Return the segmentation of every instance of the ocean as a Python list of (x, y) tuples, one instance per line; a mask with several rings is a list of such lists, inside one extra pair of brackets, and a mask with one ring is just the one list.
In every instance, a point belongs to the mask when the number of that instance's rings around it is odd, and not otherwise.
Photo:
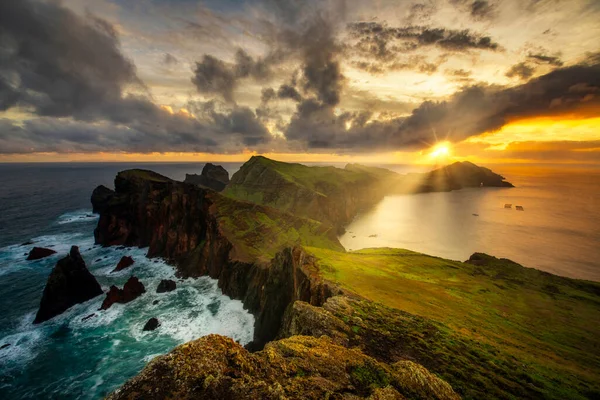
[[(180, 280), (175, 278), (173, 268), (160, 259), (146, 259), (146, 249), (104, 248), (94, 245), (93, 232), (98, 217), (91, 213), (90, 197), (92, 190), (100, 183), (112, 188), (116, 172), (129, 168), (150, 169), (180, 181), (188, 173), (200, 173), (204, 163), (127, 163), (67, 163), (63, 164), (0, 164), (0, 346), (11, 345), (0, 350), (0, 399), (101, 399), (140, 371), (148, 361), (182, 343), (210, 333), (219, 333), (245, 344), (252, 340), (254, 319), (243, 307), (241, 302), (222, 295), (215, 281), (209, 278)], [(463, 261), (475, 250), (512, 259), (527, 266), (566, 276), (600, 281), (600, 171), (569, 168), (494, 166), (492, 170), (505, 175), (517, 188), (479, 188), (450, 192), (386, 197), (381, 203), (357, 216), (340, 240), (347, 249), (374, 247), (399, 247)], [(55, 263), (68, 252), (71, 245), (78, 245), (91, 273), (95, 275), (105, 291), (113, 284), (120, 286), (133, 274), (145, 284), (147, 293), (129, 304), (117, 304), (106, 311), (98, 311), (103, 295), (74, 307), (63, 314), (40, 325), (32, 325), (47, 277)], [(37, 261), (25, 261), (26, 255), (34, 245), (53, 248), (58, 254)], [(157, 295), (155, 288), (159, 281), (167, 278), (177, 280), (177, 291)], [(111, 274), (122, 255), (131, 255), (136, 263), (129, 269)], [(150, 317), (157, 317), (162, 325), (154, 332), (142, 332), (143, 325)], [(424, 167), (388, 166), (399, 172), (421, 172)], [(231, 174), (240, 168), (241, 163), (222, 163)], [(525, 211), (515, 211), (515, 205), (522, 205)], [(85, 321), (81, 319), (93, 313), (97, 315)], [(504, 209), (506, 202), (513, 205), (511, 209)]]
[[(254, 317), (245, 310), (241, 302), (222, 295), (216, 281), (209, 278), (180, 280), (175, 278), (174, 269), (161, 260), (145, 258), (146, 249), (128, 249), (106, 248), (94, 245), (93, 230), (99, 218), (91, 213), (90, 196), (95, 186), (101, 183), (111, 188), (117, 171), (133, 167), (151, 169), (175, 179), (183, 179), (186, 173), (201, 173), (202, 164), (126, 164), (38, 164), (0, 165), (0, 346), (11, 345), (0, 350), (0, 399), (101, 399), (135, 375), (155, 356), (168, 352), (175, 346), (211, 333), (226, 335), (245, 345), (253, 338)], [(107, 311), (97, 311), (105, 296), (99, 296), (39, 325), (32, 325), (48, 275), (58, 260), (66, 255), (72, 245), (78, 245), (90, 272), (95, 275), (105, 292), (113, 284), (121, 287), (131, 275), (137, 276), (146, 288), (146, 293), (131, 303), (114, 305)], [(34, 245), (53, 248), (58, 254), (36, 261), (25, 261), (26, 255)], [(156, 288), (161, 279), (177, 280), (177, 290), (157, 295)], [(110, 273), (123, 255), (131, 255), (135, 262), (133, 266), (117, 273)], [(162, 324), (155, 332), (142, 332), (143, 325), (152, 317), (157, 317)], [(81, 318), (96, 313), (94, 317), (83, 322)], [(30, 240), (35, 244), (21, 245)]]

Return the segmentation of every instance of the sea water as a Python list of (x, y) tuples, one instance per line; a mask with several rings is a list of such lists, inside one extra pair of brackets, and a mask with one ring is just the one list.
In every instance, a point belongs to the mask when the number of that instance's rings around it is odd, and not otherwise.
[[(491, 169), (504, 175), (516, 188), (472, 188), (449, 192), (389, 196), (372, 208), (361, 213), (347, 228), (340, 240), (346, 249), (356, 250), (373, 247), (390, 247), (403, 248), (428, 254), (463, 261), (475, 252), (483, 252), (499, 257), (508, 258), (525, 266), (569, 277), (600, 281), (600, 170), (580, 167), (521, 165), (523, 166), (497, 165)], [(524, 211), (517, 211), (516, 205), (522, 206)]]
[[(134, 376), (154, 357), (166, 353), (179, 344), (213, 333), (229, 336), (244, 345), (253, 339), (254, 317), (243, 308), (242, 303), (222, 295), (216, 281), (207, 277), (196, 279), (178, 279), (173, 268), (162, 260), (145, 258), (147, 249), (103, 247), (94, 244), (93, 231), (99, 217), (91, 213), (89, 197), (95, 185), (101, 183), (110, 187), (116, 171), (132, 166), (107, 165), (69, 166), (42, 166), (0, 166), (0, 186), (0, 346), (10, 345), (0, 350), (0, 399), (97, 399), (102, 398)], [(58, 260), (66, 255), (72, 245), (78, 246), (88, 268), (106, 292), (111, 285), (121, 286), (134, 274), (145, 285), (146, 293), (128, 304), (114, 304), (109, 310), (99, 311), (104, 295), (73, 307), (57, 317), (38, 325), (32, 325), (48, 275)], [(182, 180), (185, 172), (199, 173), (203, 164), (184, 165), (144, 166)], [(27, 254), (33, 246), (47, 247), (57, 251), (55, 255), (36, 261), (26, 261)], [(177, 283), (177, 290), (167, 293), (155, 293), (161, 279), (174, 279)], [(135, 262), (133, 266), (116, 273), (111, 272), (124, 255), (131, 256)], [(157, 317), (161, 325), (155, 331), (143, 332), (143, 325), (152, 317)]]

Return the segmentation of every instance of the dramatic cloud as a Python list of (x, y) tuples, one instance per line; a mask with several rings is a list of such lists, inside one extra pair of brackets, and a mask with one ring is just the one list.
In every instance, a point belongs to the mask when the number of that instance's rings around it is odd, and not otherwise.
[(202, 61), (197, 62), (192, 81), (200, 93), (213, 94), (220, 94), (227, 102), (233, 102), (233, 92), (240, 80), (250, 77), (258, 81), (266, 81), (270, 73), (270, 66), (279, 60), (273, 55), (266, 59), (259, 59), (255, 60), (242, 49), (238, 49), (235, 55), (235, 63), (227, 63), (210, 55), (204, 55)]
[(40, 115), (61, 117), (72, 116), (83, 119), (90, 119), (101, 109), (121, 99), (123, 88), (128, 85), (140, 85), (134, 65), (121, 54), (114, 28), (105, 21), (91, 17), (83, 19), (54, 2), (41, 2), (25, 0), (0, 2), (0, 95), (4, 109), (17, 105), (30, 106)]
[(453, 141), (459, 141), (474, 135), (497, 130), (512, 120), (543, 115), (558, 115), (575, 112), (584, 115), (596, 115), (600, 109), (600, 99), (598, 92), (600, 85), (600, 64), (582, 64), (557, 70), (513, 88), (479, 85), (466, 87), (452, 96), (449, 100), (439, 102), (425, 101), (406, 118), (397, 118), (386, 121), (370, 121), (365, 115), (346, 113), (337, 116), (330, 108), (324, 110), (313, 103), (304, 103), (292, 121), (286, 134), (289, 139), (306, 143), (309, 148), (326, 148), (359, 149), (367, 151), (404, 147), (425, 147), (442, 138)]
[(347, 25), (350, 36), (354, 41), (351, 54), (360, 59), (353, 62), (353, 66), (364, 71), (374, 74), (410, 69), (429, 74), (436, 72), (438, 67), (449, 59), (447, 55), (443, 55), (434, 61), (429, 61), (427, 57), (421, 54), (415, 55), (406, 55), (426, 47), (435, 47), (449, 54), (456, 53), (466, 53), (474, 51), (497, 51), (501, 46), (489, 37), (467, 30), (458, 30), (420, 26), (392, 27), (380, 22), (357, 22)]
[[(462, 52), (474, 49), (495, 51), (500, 48), (499, 44), (493, 41), (490, 37), (473, 32), (467, 29), (459, 30), (440, 28), (433, 28), (422, 26), (391, 27), (384, 23), (376, 22), (356, 22), (348, 25), (348, 29), (352, 37), (359, 40), (356, 48), (360, 53), (364, 53), (384, 60), (389, 58), (396, 51), (410, 51), (422, 46), (435, 46), (448, 51)], [(387, 47), (394, 44), (393, 49)], [(398, 41), (401, 45), (394, 45)]]
[[(158, 107), (145, 95), (124, 94), (129, 86), (145, 89), (138, 77), (134, 65), (122, 55), (115, 30), (108, 22), (91, 16), (84, 19), (56, 2), (24, 0), (0, 3), (0, 104), (3, 111), (17, 106), (43, 117), (62, 117), (55, 120), (45, 118), (28, 120), (21, 126), (13, 123), (10, 132), (18, 133), (18, 140), (29, 145), (20, 150), (53, 151), (55, 145), (63, 143), (66, 150), (70, 144), (79, 143), (78, 150), (93, 151), (115, 149), (130, 151), (160, 151), (177, 149), (189, 151), (226, 151), (225, 143), (233, 149), (268, 141), (270, 135), (247, 108), (234, 107), (217, 114), (214, 110), (196, 117), (188, 112), (174, 113), (168, 109)], [(240, 51), (235, 72), (241, 76), (250, 75), (261, 76), (261, 69)], [(81, 136), (76, 136), (74, 126), (81, 130)], [(81, 122), (69, 121), (69, 117)]]

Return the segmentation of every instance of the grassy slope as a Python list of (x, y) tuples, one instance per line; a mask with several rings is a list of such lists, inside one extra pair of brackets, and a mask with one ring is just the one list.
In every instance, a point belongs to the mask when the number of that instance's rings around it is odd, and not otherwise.
[[(252, 175), (262, 173), (266, 169), (275, 174), (286, 183), (294, 186), (301, 190), (306, 190), (325, 197), (334, 192), (343, 191), (346, 186), (373, 178), (374, 174), (370, 172), (368, 167), (347, 169), (343, 169), (330, 166), (306, 166), (301, 164), (280, 162), (260, 156), (254, 156), (232, 177), (232, 181), (222, 194), (235, 199), (250, 201), (260, 204), (270, 204), (264, 200), (264, 191), (270, 189), (267, 182), (256, 187), (251, 186), (255, 182), (260, 182), (260, 177)], [(243, 185), (238, 181), (239, 174), (244, 175), (245, 179)], [(286, 209), (276, 204), (279, 208)]]
[(312, 246), (316, 248), (324, 248), (344, 251), (331, 227), (316, 221), (293, 216), (270, 207), (262, 206), (247, 202), (237, 201), (215, 193), (211, 195), (216, 205), (216, 215), (221, 228), (235, 246), (238, 258), (245, 261), (251, 261), (255, 260), (268, 261), (273, 258), (276, 253), (286, 247), (296, 245)]
[(489, 265), (480, 267), (399, 249), (369, 249), (347, 253), (319, 248), (307, 249), (318, 257), (325, 277), (366, 298), (394, 308), (442, 322), (455, 332), (481, 343), (490, 344), (530, 364), (533, 369), (530, 373), (549, 398), (581, 398), (580, 394), (593, 390), (586, 386), (586, 382), (598, 387), (598, 375), (600, 371), (600, 338), (596, 329), (600, 324), (600, 284), (559, 277), (520, 266), (507, 260), (490, 259)]

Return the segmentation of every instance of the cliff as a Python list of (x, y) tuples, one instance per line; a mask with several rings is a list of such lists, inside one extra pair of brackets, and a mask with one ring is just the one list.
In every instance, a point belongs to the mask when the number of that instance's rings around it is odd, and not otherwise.
[(119, 173), (115, 180), (115, 191), (98, 203), (98, 198), (92, 198), (94, 209), (102, 210), (94, 235), (97, 243), (107, 246), (118, 245), (148, 247), (148, 257), (160, 256), (170, 260), (177, 268), (180, 276), (191, 277), (206, 275), (219, 280), (219, 286), (225, 294), (243, 301), (256, 318), (254, 347), (260, 348), (277, 334), (283, 313), (290, 302), (300, 299), (319, 306), (335, 289), (325, 284), (314, 272), (314, 260), (296, 245), (324, 246), (333, 249), (343, 250), (331, 228), (314, 221), (309, 221), (266, 207), (225, 198), (217, 193), (197, 186), (174, 181), (149, 171), (139, 170), (127, 170)]
[(503, 177), (486, 168), (477, 166), (468, 162), (460, 162), (427, 173), (402, 175), (386, 169), (355, 164), (348, 164), (344, 169), (332, 167), (309, 167), (301, 164), (283, 163), (260, 156), (254, 156), (236, 172), (223, 193), (230, 198), (247, 201), (276, 208), (295, 215), (312, 219), (335, 226), (339, 233), (359, 212), (377, 204), (385, 195), (403, 193), (413, 193), (456, 190), (466, 187), (513, 187)]
[(186, 174), (184, 182), (186, 183), (198, 185), (212, 189), (219, 192), (223, 190), (229, 182), (229, 173), (221, 166), (210, 163), (206, 163), (200, 175), (192, 174)]
[(372, 206), (383, 198), (385, 191), (380, 181), (371, 173), (358, 169), (343, 169), (332, 167), (312, 167), (275, 161), (261, 156), (253, 156), (233, 176), (224, 193), (228, 197), (273, 207), (297, 215), (333, 225), (340, 230), (352, 220), (360, 210)]
[[(116, 179), (116, 190), (97, 208), (102, 210), (95, 235), (98, 243), (149, 246), (149, 256), (165, 256), (176, 265), (181, 276), (208, 275), (217, 279), (224, 293), (241, 300), (256, 317), (255, 340), (249, 352), (225, 338), (213, 336), (186, 344), (151, 363), (140, 375), (126, 384), (112, 398), (216, 398), (400, 398), (453, 398), (453, 393), (466, 398), (521, 398), (582, 399), (599, 395), (597, 348), (600, 344), (595, 327), (600, 320), (600, 293), (598, 284), (559, 277), (479, 254), (468, 264), (397, 249), (373, 249), (347, 253), (338, 243), (331, 225), (258, 204), (241, 201), (196, 186), (176, 182), (142, 171), (121, 172)], [(292, 166), (283, 185), (311, 198), (328, 174), (339, 174), (318, 169), (319, 179), (297, 174), (315, 172)], [(356, 168), (365, 179), (383, 179), (391, 173), (360, 166), (347, 166), (352, 175)], [(249, 168), (249, 172), (263, 170), (257, 177), (272, 176), (274, 168)], [(407, 368), (410, 379), (402, 381), (396, 374), (399, 367)], [(267, 187), (264, 194), (257, 185), (262, 200), (276, 193)], [(285, 166), (278, 165), (276, 175), (285, 179)]]

